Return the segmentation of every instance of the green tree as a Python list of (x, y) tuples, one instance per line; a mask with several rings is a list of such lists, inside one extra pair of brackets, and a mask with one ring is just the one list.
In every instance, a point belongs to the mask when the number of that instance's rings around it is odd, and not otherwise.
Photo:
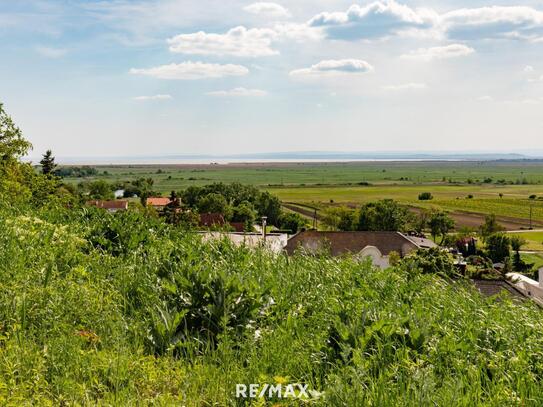
[(255, 206), (257, 210), (259, 216), (267, 216), (267, 220), (268, 224), (278, 225), (279, 217), (281, 213), (281, 204), (280, 199), (266, 191), (260, 194), (257, 201)]
[(287, 213), (288, 212), (283, 212), (279, 218), (279, 227), (284, 230), (290, 230), (292, 234), (296, 234), (299, 231), (307, 226), (307, 222), (304, 217), (296, 213), (291, 212)]
[(329, 207), (324, 209), (321, 213), (321, 221), (328, 229), (332, 230), (347, 231), (351, 231), (356, 229), (356, 212), (353, 210), (345, 206), (340, 206), (338, 207)]
[(256, 212), (252, 206), (249, 202), (246, 201), (241, 203), (237, 206), (233, 208), (232, 215), (232, 221), (237, 222), (244, 223), (246, 232), (253, 230), (253, 226), (255, 222), (256, 216)]
[(42, 159), (40, 162), (42, 168), (42, 174), (47, 175), (52, 175), (56, 169), (57, 165), (55, 162), (55, 158), (52, 154), (52, 150), (47, 150)]
[(14, 123), (12, 119), (5, 111), (1, 102), (0, 105), (0, 161), (4, 162), (16, 160), (25, 155), (32, 149), (31, 143), (24, 139), (21, 130)]
[(435, 241), (438, 236), (442, 236), (441, 237), (440, 245), (442, 245), (447, 235), (450, 231), (454, 229), (455, 225), (454, 221), (446, 212), (440, 211), (435, 211), (431, 213), (428, 223), (430, 228), (432, 236)]
[(526, 270), (529, 266), (521, 259), (520, 251), (527, 242), (524, 238), (516, 235), (510, 236), (511, 247), (514, 252), (513, 260), (512, 262), (514, 269), (521, 272)]
[[(5, 111), (2, 104), (0, 104), (0, 196), (9, 200), (12, 204), (18, 202), (26, 202), (38, 207), (46, 205), (52, 200), (58, 200), (68, 204), (73, 197), (68, 194), (57, 195), (59, 185), (56, 180), (37, 174), (31, 164), (19, 162), (20, 158), (25, 155), (31, 150), (32, 146), (28, 141), (24, 139), (21, 130), (16, 126), (11, 118)], [(62, 192), (70, 192), (65, 190)]]
[(411, 220), (408, 209), (400, 205), (392, 199), (385, 199), (363, 205), (360, 210), (358, 226), (358, 230), (365, 231), (402, 231), (406, 229), (409, 221)]
[(431, 200), (433, 199), (433, 195), (429, 192), (422, 192), (424, 193), (420, 193), (418, 197), (419, 200)]
[(416, 217), (414, 222), (413, 223), (414, 230), (419, 233), (421, 233), (425, 230), (428, 225), (428, 223), (430, 216), (430, 211), (422, 209), (420, 212)]
[(511, 249), (511, 242), (509, 238), (503, 233), (495, 233), (487, 237), (486, 242), (486, 246), (487, 256), (494, 262), (503, 262), (507, 258), (509, 258)]
[(217, 193), (210, 193), (200, 199), (198, 203), (198, 211), (201, 213), (219, 213), (225, 216), (225, 218), (230, 218), (231, 214), (231, 209), (227, 202), (225, 197)]
[(183, 204), (188, 206), (190, 208), (197, 208), (198, 202), (202, 194), (202, 188), (197, 186), (190, 186), (183, 191), (182, 190), (181, 196)]
[(439, 274), (443, 276), (451, 277), (457, 274), (457, 273), (452, 256), (448, 253), (439, 248), (432, 248), (427, 250), (423, 249), (418, 250), (409, 256), (403, 259), (400, 263), (411, 273), (415, 270), (418, 270), (424, 274)]
[(487, 237), (491, 235), (504, 230), (503, 226), (502, 226), (497, 222), (496, 217), (494, 214), (490, 214), (485, 216), (485, 222), (480, 227), (480, 233), (484, 240), (486, 241)]
[(88, 185), (89, 193), (89, 198), (94, 199), (107, 200), (114, 199), (114, 194), (112, 186), (107, 182), (103, 180), (97, 180), (92, 182)]

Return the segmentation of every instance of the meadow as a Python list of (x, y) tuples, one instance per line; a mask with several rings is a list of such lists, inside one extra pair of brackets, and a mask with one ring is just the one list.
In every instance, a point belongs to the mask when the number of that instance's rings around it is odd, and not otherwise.
[(517, 233), (513, 233), (513, 235), (519, 236), (527, 241), (527, 245), (523, 247), (523, 250), (530, 251), (539, 251), (543, 252), (543, 231), (527, 231), (525, 232)]
[[(482, 182), (487, 178), (497, 181), (501, 180), (510, 183), (517, 183), (543, 184), (543, 162), (539, 161), (450, 162), (446, 161), (407, 162), (395, 161), (376, 162), (280, 163), (214, 164), (147, 165), (107, 165), (95, 166), (100, 172), (99, 178), (114, 182), (141, 177), (152, 177), (158, 189), (164, 192), (186, 188), (191, 185), (204, 185), (213, 182), (223, 182), (228, 183), (238, 181), (263, 187), (270, 186), (333, 185), (344, 185), (368, 182), (372, 183), (404, 185), (426, 183), (464, 183), (469, 180)], [(75, 183), (79, 180), (75, 178), (67, 180)]]
[[(3, 258), (0, 269), (0, 405), (184, 405), (188, 406), (285, 405), (343, 406), (398, 405), (412, 406), (535, 405), (543, 404), (543, 325), (540, 308), (530, 302), (518, 302), (508, 297), (488, 298), (481, 296), (467, 280), (454, 281), (435, 274), (425, 274), (411, 261), (384, 271), (348, 258), (297, 255), (289, 258), (262, 250), (234, 247), (226, 241), (204, 243), (192, 233), (179, 230), (135, 211), (113, 215), (90, 209), (14, 206), (0, 200), (0, 252)], [(240, 399), (234, 393), (238, 383), (274, 384), (299, 383), (308, 387), (308, 397)]]
[[(179, 165), (133, 165), (96, 167), (100, 175), (87, 178), (66, 178), (67, 182), (76, 183), (86, 180), (102, 179), (114, 183), (143, 177), (154, 179), (154, 189), (166, 195), (173, 190), (179, 191), (193, 185), (203, 185), (215, 182), (240, 182), (254, 185), (270, 191), (286, 202), (303, 203), (320, 208), (332, 204), (344, 204), (354, 206), (370, 201), (387, 198), (394, 199), (413, 207), (430, 208), (434, 207), (460, 213), (491, 214), (506, 218), (520, 219), (524, 222), (513, 222), (510, 229), (529, 227), (530, 209), (532, 213), (533, 227), (543, 226), (543, 200), (529, 200), (529, 196), (543, 197), (543, 161), (445, 162), (365, 162), (343, 163), (298, 163)], [(430, 201), (418, 201), (418, 195), (422, 192), (430, 192), (434, 198)], [(457, 221), (462, 222), (460, 215)], [(466, 222), (470, 227), (472, 222)]]

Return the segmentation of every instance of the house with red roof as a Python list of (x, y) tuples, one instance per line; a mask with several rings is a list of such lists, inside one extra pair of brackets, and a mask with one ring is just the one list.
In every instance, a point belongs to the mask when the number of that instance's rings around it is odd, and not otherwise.
[(89, 206), (93, 206), (98, 208), (107, 210), (108, 212), (113, 213), (124, 210), (128, 209), (128, 200), (92, 200), (85, 203)]
[(146, 200), (146, 206), (148, 207), (152, 207), (158, 211), (159, 211), (163, 210), (166, 206), (170, 204), (171, 202), (170, 198), (158, 197), (148, 197)]

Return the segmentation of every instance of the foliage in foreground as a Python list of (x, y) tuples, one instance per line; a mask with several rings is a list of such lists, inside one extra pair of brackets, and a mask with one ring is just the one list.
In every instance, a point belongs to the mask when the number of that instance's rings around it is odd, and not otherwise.
[[(466, 282), (452, 283), (436, 275), (417, 270), (409, 263), (384, 271), (346, 259), (302, 256), (288, 257), (233, 247), (226, 242), (202, 243), (196, 235), (182, 233), (158, 221), (135, 214), (110, 215), (92, 210), (18, 210), (0, 207), (0, 379), (0, 405), (96, 404), (227, 405), (244, 404), (235, 398), (235, 383), (305, 383), (312, 391), (310, 405), (535, 405), (543, 403), (543, 325), (540, 310), (533, 305), (483, 299)], [(299, 405), (294, 400), (281, 401), (287, 405)]]

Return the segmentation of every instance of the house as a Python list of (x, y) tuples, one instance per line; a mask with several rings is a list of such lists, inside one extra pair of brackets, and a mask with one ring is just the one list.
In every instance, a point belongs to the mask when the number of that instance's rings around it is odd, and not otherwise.
[(395, 252), (402, 258), (415, 250), (436, 247), (434, 243), (427, 239), (420, 237), (408, 236), (398, 232), (368, 232), (364, 231), (356, 232), (331, 232), (311, 230), (301, 232), (289, 239), (285, 249), (287, 254), (291, 255), (297, 250), (303, 250), (309, 253), (314, 254), (322, 250), (329, 251), (332, 256), (340, 256), (346, 254), (351, 254), (361, 259), (370, 257), (374, 265), (384, 268), (389, 267), (389, 262), (388, 258), (391, 252)]
[(522, 274), (518, 273), (507, 273), (506, 276), (510, 283), (517, 289), (525, 296), (534, 300), (538, 305), (543, 306), (543, 268), (539, 269), (538, 277), (539, 281), (534, 280)]
[(228, 239), (237, 246), (244, 246), (252, 248), (263, 246), (275, 253), (282, 253), (287, 244), (288, 238), (288, 234), (271, 233), (267, 233), (265, 237), (262, 233), (246, 233), (230, 232), (215, 231), (211, 232), (197, 232), (203, 236), (203, 241), (208, 241), (224, 239)]
[(472, 279), (471, 281), (475, 287), (482, 295), (486, 297), (490, 297), (504, 293), (505, 293), (516, 299), (524, 300), (527, 298), (522, 291), (517, 288), (514, 284), (506, 280), (490, 279)]
[(87, 202), (87, 206), (93, 206), (99, 208), (104, 209), (111, 213), (114, 213), (118, 211), (127, 210), (128, 208), (128, 200), (92, 200)]
[(211, 227), (221, 227), (225, 226), (227, 222), (225, 220), (223, 215), (219, 213), (201, 213), (200, 216), (199, 226), (208, 228)]
[(241, 222), (229, 222), (230, 227), (236, 232), (240, 232), (240, 233), (245, 231), (245, 223)]
[(170, 204), (171, 201), (170, 198), (158, 197), (148, 197), (146, 200), (146, 206), (148, 207), (152, 207), (158, 211), (159, 211), (163, 210), (166, 206)]

